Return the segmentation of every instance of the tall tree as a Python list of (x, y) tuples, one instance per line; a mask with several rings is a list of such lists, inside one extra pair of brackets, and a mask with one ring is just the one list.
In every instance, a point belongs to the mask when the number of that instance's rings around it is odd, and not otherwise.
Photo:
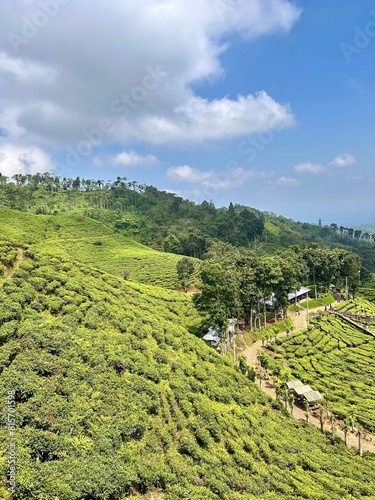
[(178, 278), (186, 294), (189, 284), (190, 284), (190, 280), (194, 272), (194, 267), (193, 263), (189, 258), (185, 257), (184, 257), (177, 262), (177, 270)]

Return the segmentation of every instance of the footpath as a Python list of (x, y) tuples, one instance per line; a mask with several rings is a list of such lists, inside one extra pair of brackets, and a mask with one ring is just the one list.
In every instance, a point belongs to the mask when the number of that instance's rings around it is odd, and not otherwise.
[[(259, 367), (257, 355), (260, 350), (266, 351), (267, 347), (262, 345), (262, 341), (260, 340), (242, 350), (241, 353), (246, 358), (248, 365), (255, 369)], [(294, 313), (290, 316), (294, 326), (295, 332), (306, 329), (307, 325), (307, 314), (310, 316), (319, 311), (324, 310), (324, 306), (307, 310), (305, 309), (300, 311), (300, 314)], [(264, 381), (257, 380), (258, 385), (262, 391), (272, 398), (276, 400), (276, 392), (271, 380)], [(368, 434), (362, 440), (362, 447), (363, 451), (367, 451), (375, 453), (375, 443), (372, 435)], [(358, 449), (358, 435), (350, 430), (347, 434), (347, 439), (348, 447), (352, 447)], [(293, 418), (306, 420), (306, 411), (298, 406), (294, 406), (293, 411)], [(320, 429), (321, 426), (319, 418), (313, 411), (309, 411), (309, 422)], [(335, 430), (335, 434), (344, 440), (344, 433), (336, 421)], [(331, 432), (332, 426), (328, 418), (325, 418), (324, 425), (324, 430)], [(286, 331), (277, 334), (277, 339), (287, 335)]]

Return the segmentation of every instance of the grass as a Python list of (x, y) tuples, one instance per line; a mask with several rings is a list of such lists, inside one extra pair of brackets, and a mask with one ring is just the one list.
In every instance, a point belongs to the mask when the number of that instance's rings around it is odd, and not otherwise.
[(328, 305), (334, 302), (335, 302), (335, 297), (331, 294), (327, 294), (326, 296), (316, 299), (309, 299), (308, 301), (304, 301), (300, 303), (300, 307), (305, 308), (310, 308), (310, 309), (322, 306)]

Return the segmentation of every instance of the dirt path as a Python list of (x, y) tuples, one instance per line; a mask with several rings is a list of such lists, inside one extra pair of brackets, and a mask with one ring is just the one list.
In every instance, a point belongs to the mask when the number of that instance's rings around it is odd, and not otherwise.
[(18, 249), (18, 254), (14, 262), (11, 266), (6, 266), (5, 274), (5, 278), (11, 278), (14, 274), (18, 268), (21, 263), (25, 258), (24, 250), (21, 248)]
[[(242, 350), (241, 354), (245, 356), (249, 365), (255, 368), (258, 368), (258, 362), (257, 355), (258, 351), (263, 349), (261, 340), (260, 340)], [(300, 315), (293, 313), (291, 317), (296, 331), (307, 328), (307, 310), (301, 310)], [(261, 390), (274, 399), (276, 399), (276, 393), (271, 381), (262, 381), (258, 380), (257, 383), (260, 386)], [(366, 437), (362, 439), (362, 445), (363, 451), (369, 451), (375, 453), (375, 444), (373, 438), (369, 433)], [(348, 446), (358, 449), (358, 438), (356, 434), (350, 431), (347, 435), (347, 440)], [(293, 418), (300, 419), (306, 420), (306, 411), (294, 405), (293, 412)], [(320, 422), (319, 417), (312, 412), (309, 412), (309, 422), (320, 429)], [(344, 433), (338, 425), (335, 425), (335, 434), (344, 440)], [(325, 419), (324, 426), (324, 430), (331, 432), (331, 424), (328, 419)], [(324, 306), (309, 310), (309, 315), (310, 315), (320, 310), (324, 310)], [(278, 338), (288, 335), (285, 331), (277, 335)]]

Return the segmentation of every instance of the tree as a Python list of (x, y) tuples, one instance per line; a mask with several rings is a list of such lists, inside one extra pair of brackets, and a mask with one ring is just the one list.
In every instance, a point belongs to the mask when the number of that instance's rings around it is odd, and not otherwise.
[(319, 413), (320, 429), (323, 434), (324, 432), (324, 409), (322, 404), (320, 404), (319, 407)]
[(201, 271), (202, 293), (194, 296), (193, 300), (198, 311), (207, 315), (210, 326), (217, 326), (224, 338), (228, 324), (227, 318), (235, 317), (238, 310), (237, 292), (237, 285), (234, 277), (230, 270), (224, 270), (220, 264), (208, 262), (203, 264)]
[(363, 455), (363, 447), (362, 443), (363, 433), (362, 429), (359, 428), (357, 431), (358, 440), (358, 444), (359, 454), (362, 458)]
[(169, 234), (164, 240), (163, 245), (164, 252), (177, 254), (181, 253), (181, 243), (179, 239), (173, 234)]
[(331, 428), (332, 440), (334, 440), (335, 436), (335, 428), (336, 416), (332, 413), (331, 412), (330, 418)]
[(185, 257), (184, 257), (177, 262), (177, 270), (178, 278), (186, 294), (188, 287), (190, 283), (190, 279), (194, 272), (194, 267), (193, 263), (189, 258)]
[(295, 401), (294, 396), (292, 392), (291, 391), (288, 395), (288, 402), (290, 409), (292, 417), (293, 416), (293, 412), (294, 406)]

